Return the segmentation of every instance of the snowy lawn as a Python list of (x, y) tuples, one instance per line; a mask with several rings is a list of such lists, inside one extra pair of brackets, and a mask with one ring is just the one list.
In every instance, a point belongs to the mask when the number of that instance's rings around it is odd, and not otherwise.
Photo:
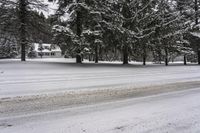
[(200, 80), (200, 67), (197, 65), (191, 65), (184, 66), (179, 64), (173, 65), (166, 67), (163, 65), (154, 65), (142, 66), (137, 64), (125, 65), (108, 63), (92, 64), (91, 63), (77, 64), (73, 63), (75, 59), (65, 59), (62, 58), (58, 59), (32, 59), (25, 62), (21, 62), (18, 60), (0, 60), (0, 98), (10, 97), (17, 96), (43, 94), (59, 92), (64, 92), (69, 90), (92, 89), (104, 87), (115, 86), (121, 86), (126, 85), (135, 87), (171, 83), (191, 81), (196, 81)]

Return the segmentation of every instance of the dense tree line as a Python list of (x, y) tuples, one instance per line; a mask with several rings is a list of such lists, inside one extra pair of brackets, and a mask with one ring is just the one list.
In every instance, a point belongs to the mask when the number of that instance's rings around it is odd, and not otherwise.
[[(144, 66), (146, 64), (146, 60), (149, 53), (152, 53), (155, 61), (161, 62), (163, 59), (168, 66), (169, 59), (176, 55), (184, 55), (184, 64), (186, 64), (187, 56), (197, 52), (191, 45), (189, 34), (196, 29), (197, 31), (199, 14), (198, 10), (199, 2), (191, 0), (136, 0), (80, 0), (72, 1), (59, 0), (59, 4), (60, 6), (57, 13), (59, 22), (54, 25), (53, 29), (54, 37), (54, 41), (68, 49), (74, 54), (76, 54), (77, 59), (77, 63), (81, 63), (81, 59), (86, 55), (93, 56), (93, 57), (97, 63), (99, 58), (104, 60), (106, 59), (105, 55), (110, 54), (108, 55), (123, 56), (120, 58), (114, 58), (123, 60), (123, 64), (127, 64), (130, 59), (139, 57), (142, 58)], [(62, 43), (60, 43), (61, 37), (62, 39)], [(65, 19), (67, 15), (68, 19)]]
[[(55, 15), (45, 18), (43, 14), (31, 9), (36, 8), (46, 8), (43, 4), (37, 0), (17, 0), (17, 2), (13, 2), (9, 0), (5, 0), (0, 6), (0, 26), (1, 24), (0, 33), (4, 33), (4, 36), (10, 36), (12, 41), (16, 41), (21, 46), (22, 60), (25, 60), (25, 52), (29, 42), (38, 42), (41, 40), (44, 42), (53, 42), (61, 47), (64, 55), (69, 56), (76, 57), (76, 62), (81, 63), (84, 58), (95, 61), (97, 64), (99, 60), (122, 60), (123, 64), (127, 64), (131, 60), (136, 60), (143, 61), (144, 66), (150, 55), (152, 60), (159, 63), (164, 61), (167, 66), (170, 59), (172, 62), (175, 56), (182, 55), (184, 58), (184, 65), (189, 60), (198, 56), (198, 62), (200, 65), (200, 47), (198, 43), (199, 39), (197, 35), (199, 31), (199, 0), (48, 0), (51, 2), (58, 2), (59, 7)], [(13, 19), (7, 19), (6, 17), (11, 18)]]

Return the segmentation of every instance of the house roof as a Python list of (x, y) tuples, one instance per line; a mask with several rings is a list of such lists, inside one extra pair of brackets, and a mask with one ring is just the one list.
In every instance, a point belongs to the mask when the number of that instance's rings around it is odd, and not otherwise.
[[(43, 43), (42, 46), (43, 48), (42, 52), (57, 52), (61, 52), (61, 50), (59, 46), (52, 44), (47, 44)], [(39, 52), (41, 52), (39, 49), (39, 43), (33, 43), (34, 49), (34, 51)]]

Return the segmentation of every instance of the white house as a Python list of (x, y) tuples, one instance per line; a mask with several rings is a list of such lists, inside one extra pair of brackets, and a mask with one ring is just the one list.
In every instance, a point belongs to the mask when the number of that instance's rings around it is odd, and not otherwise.
[(33, 48), (36, 53), (36, 57), (53, 58), (57, 58), (62, 57), (61, 50), (59, 46), (52, 44), (47, 44), (41, 43), (43, 44), (35, 43), (33, 44)]

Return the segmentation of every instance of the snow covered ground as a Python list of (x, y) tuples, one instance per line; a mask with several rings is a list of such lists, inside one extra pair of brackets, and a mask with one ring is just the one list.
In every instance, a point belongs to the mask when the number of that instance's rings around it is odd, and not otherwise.
[(200, 87), (195, 89), (182, 91), (183, 92), (176, 92), (146, 97), (113, 102), (73, 108), (58, 110), (50, 112), (40, 112), (33, 114), (26, 114), (22, 116), (14, 117), (0, 118), (0, 132), (3, 133), (58, 133), (168, 133), (200, 133)]
[[(174, 65), (166, 67), (163, 65), (149, 65), (145, 67), (137, 64), (133, 65), (109, 64), (104, 63), (98, 64), (84, 63), (86, 64), (74, 64), (72, 59), (44, 59), (41, 63), (41, 59), (37, 59), (25, 62), (21, 62), (17, 60), (0, 60), (0, 98), (20, 96), (28, 95), (49, 94), (63, 92), (71, 90), (90, 89), (100, 88), (105, 87), (112, 86), (131, 86), (135, 87), (171, 83), (177, 82), (196, 81), (200, 81), (200, 67), (197, 65), (190, 65), (186, 66), (180, 65)], [(69, 63), (63, 62), (65, 61)]]
[(156, 65), (151, 63), (147, 66), (141, 66), (141, 63), (133, 62), (129, 65), (123, 65), (118, 62), (110, 63), (104, 61), (99, 64), (93, 64), (86, 61), (84, 64), (75, 64), (73, 59), (33, 59), (26, 62), (21, 62), (18, 60), (7, 60), (0, 60), (0, 133), (40, 133), (44, 132), (51, 133), (131, 133), (164, 133), (168, 132), (177, 133), (200, 133), (200, 68), (198, 65), (191, 64), (184, 66), (179, 63), (171, 65), (167, 67), (163, 65)]

